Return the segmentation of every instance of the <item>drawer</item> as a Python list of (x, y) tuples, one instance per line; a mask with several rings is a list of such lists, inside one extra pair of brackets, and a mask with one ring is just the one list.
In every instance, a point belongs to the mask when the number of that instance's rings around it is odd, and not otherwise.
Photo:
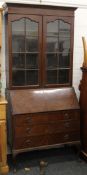
[(48, 118), (49, 122), (59, 122), (59, 120), (80, 120), (80, 114), (79, 110), (68, 110), (64, 111), (52, 112), (50, 112), (48, 114)]
[(37, 114), (32, 114), (18, 115), (12, 116), (14, 117), (14, 121), (16, 126), (32, 125), (34, 124), (37, 125), (35, 124), (47, 123), (48, 121), (48, 115), (45, 113), (46, 114), (42, 113), (35, 113)]
[(41, 136), (35, 136), (27, 138), (26, 137), (22, 138), (16, 138), (14, 141), (13, 148), (16, 149), (32, 148), (33, 148), (41, 146), (48, 145), (48, 136), (47, 135), (43, 135)]
[(60, 122), (59, 120), (57, 124), (57, 122), (55, 123), (50, 123), (48, 127), (48, 132), (51, 133), (56, 133), (70, 131), (79, 131), (80, 129), (80, 122), (76, 120), (65, 120), (67, 121), (60, 120)]
[(0, 164), (2, 161), (2, 156), (1, 145), (0, 146)]
[(13, 118), (14, 120), (13, 121), (15, 124), (15, 126), (21, 126), (28, 125), (32, 125), (36, 124), (34, 125), (41, 124), (55, 122), (59, 122), (59, 120), (80, 120), (79, 110), (70, 110), (68, 111), (69, 110), (65, 111), (52, 112), (44, 113), (38, 113), (32, 114), (14, 115)]
[(1, 127), (0, 125), (0, 164), (2, 161), (2, 136), (1, 131), (2, 133)]
[(30, 125), (32, 126), (22, 127), (15, 127), (15, 131), (14, 134), (15, 132), (15, 137), (18, 138), (26, 137), (30, 136), (43, 135), (47, 134), (48, 132), (48, 125), (32, 125), (34, 126)]
[(51, 134), (48, 136), (48, 141), (49, 145), (53, 144), (51, 145), (56, 144), (61, 144), (69, 142), (80, 141), (80, 133), (78, 132), (68, 132), (70, 133), (67, 132), (65, 133)]
[(6, 119), (6, 106), (7, 105), (4, 104), (0, 105), (0, 119)]

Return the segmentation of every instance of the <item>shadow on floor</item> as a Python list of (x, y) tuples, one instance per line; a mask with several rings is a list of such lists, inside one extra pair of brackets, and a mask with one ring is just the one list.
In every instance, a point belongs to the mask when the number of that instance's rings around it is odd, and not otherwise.
[(10, 173), (9, 171), (8, 175), (14, 175), (12, 174), (19, 175), (39, 175), (40, 173), (40, 161), (44, 161), (47, 162), (47, 165), (45, 169), (45, 175), (87, 175), (87, 163), (79, 157), (79, 156), (76, 152), (74, 148), (75, 147), (62, 147), (64, 148), (51, 149), (47, 150), (33, 151), (25, 153), (19, 154), (16, 157), (15, 161), (15, 165), (14, 167), (13, 161), (11, 156), (12, 155), (8, 156), (8, 162), (10, 169)]

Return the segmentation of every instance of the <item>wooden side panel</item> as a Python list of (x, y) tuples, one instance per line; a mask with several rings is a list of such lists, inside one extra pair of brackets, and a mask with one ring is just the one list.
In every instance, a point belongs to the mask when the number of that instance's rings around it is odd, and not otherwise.
[(2, 165), (5, 166), (6, 164), (6, 149), (7, 151), (6, 146), (6, 125), (5, 121), (0, 121), (0, 134), (1, 138), (0, 136), (1, 140), (0, 138), (1, 142), (0, 140), (1, 144), (0, 142), (1, 148), (0, 147), (1, 150), (1, 157)]
[(2, 139), (1, 132), (2, 132), (1, 127), (1, 122), (0, 125), (0, 165), (2, 161), (2, 148), (1, 137)]
[(6, 173), (7, 175), (9, 168), (8, 170), (7, 159), (7, 141), (6, 134), (7, 136), (6, 129), (6, 107), (7, 101), (2, 97), (0, 97), (0, 174), (5, 174)]

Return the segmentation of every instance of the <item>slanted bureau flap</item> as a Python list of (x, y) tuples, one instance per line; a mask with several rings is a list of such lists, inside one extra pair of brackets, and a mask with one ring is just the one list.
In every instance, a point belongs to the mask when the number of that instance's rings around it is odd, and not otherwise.
[(65, 110), (75, 109), (79, 109), (78, 101), (75, 93), (74, 88), (70, 87), (71, 88), (61, 88), (55, 89), (57, 88), (43, 89), (32, 89), (20, 90), (10, 90), (10, 97), (11, 103), (13, 114), (18, 114), (42, 112), (52, 111)]

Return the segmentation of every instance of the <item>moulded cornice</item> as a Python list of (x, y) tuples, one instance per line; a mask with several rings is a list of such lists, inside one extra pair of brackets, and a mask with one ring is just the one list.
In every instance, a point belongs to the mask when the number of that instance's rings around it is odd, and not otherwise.
[(81, 3), (81, 0), (70, 0), (72, 1), (68, 0), (64, 1), (66, 0), (4, 0), (5, 3), (16, 3), (21, 4), (19, 3), (24, 4), (31, 4), (46, 5), (58, 6), (69, 7), (74, 7), (79, 8), (77, 7), (82, 8), (87, 8), (87, 0), (83, 0)]

